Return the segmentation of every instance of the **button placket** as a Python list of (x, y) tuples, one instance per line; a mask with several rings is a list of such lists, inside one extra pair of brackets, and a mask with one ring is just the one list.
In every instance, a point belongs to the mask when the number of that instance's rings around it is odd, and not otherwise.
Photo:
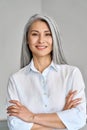
[(43, 93), (43, 98), (44, 108), (48, 108), (47, 107), (48, 102), (47, 104), (48, 101), (47, 91), (46, 88), (47, 90), (46, 85), (46, 79), (43, 75), (42, 77), (42, 81)]

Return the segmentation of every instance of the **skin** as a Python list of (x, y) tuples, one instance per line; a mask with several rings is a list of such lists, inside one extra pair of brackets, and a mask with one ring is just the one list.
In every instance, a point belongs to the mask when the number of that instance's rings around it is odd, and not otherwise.
[[(33, 56), (34, 64), (38, 71), (40, 71), (42, 73), (44, 69), (50, 65), (51, 61), (52, 43), (52, 37), (51, 32), (48, 26), (45, 22), (38, 20), (31, 25), (31, 26), (28, 33), (28, 44)], [(10, 100), (9, 102), (15, 105), (12, 105), (7, 108), (7, 112), (9, 115), (10, 116), (15, 116), (26, 122), (30, 122), (34, 123), (34, 124), (31, 130), (52, 130), (54, 128), (66, 128), (66, 127), (60, 119), (56, 113), (51, 113), (49, 114), (45, 113), (37, 114), (32, 112), (28, 109), (22, 104), (19, 101), (15, 100)], [(65, 106), (64, 106), (63, 110), (71, 109), (75, 107), (81, 102), (81, 98), (73, 99), (77, 92), (78, 91), (73, 91), (71, 90), (68, 94), (66, 98)]]

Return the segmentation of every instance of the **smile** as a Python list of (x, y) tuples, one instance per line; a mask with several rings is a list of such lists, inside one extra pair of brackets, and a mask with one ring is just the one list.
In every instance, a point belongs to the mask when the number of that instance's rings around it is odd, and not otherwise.
[(47, 48), (47, 46), (36, 46), (37, 49), (41, 50)]

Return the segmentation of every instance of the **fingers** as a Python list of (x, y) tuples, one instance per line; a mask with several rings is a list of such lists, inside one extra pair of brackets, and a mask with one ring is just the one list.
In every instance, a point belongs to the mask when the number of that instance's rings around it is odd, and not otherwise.
[(11, 110), (20, 110), (18, 109), (20, 108), (15, 105), (11, 105), (13, 106), (9, 106), (7, 109), (8, 111)]
[(80, 98), (76, 98), (78, 99), (71, 100), (71, 103), (70, 101), (67, 108), (70, 109), (75, 107), (80, 104), (82, 99)]
[(7, 112), (10, 116), (12, 113), (17, 113), (18, 115), (20, 108), (18, 106), (14, 105), (10, 106), (7, 108)]
[(82, 98), (78, 98), (74, 99), (74, 98), (77, 93), (76, 89), (75, 91), (70, 90), (72, 91), (69, 91), (68, 96), (67, 94), (65, 105), (63, 109), (64, 110), (70, 109), (75, 107), (81, 103)]
[(20, 106), (19, 107), (23, 105), (17, 100), (10, 100), (9, 102), (16, 105), (16, 106)]
[(17, 117), (26, 122), (32, 122), (33, 120), (34, 115), (26, 106), (22, 105), (19, 101), (15, 100), (10, 100), (9, 102), (13, 104), (7, 108), (7, 114), (8, 112), (9, 116), (13, 116)]
[(9, 115), (10, 116), (14, 116), (18, 115), (19, 112), (22, 106), (22, 105), (19, 101), (15, 100), (10, 100), (9, 102), (13, 104), (14, 105), (12, 105), (7, 108), (7, 112)]
[(74, 91), (70, 91), (66, 98), (67, 103), (69, 103), (73, 98), (77, 92), (76, 90)]

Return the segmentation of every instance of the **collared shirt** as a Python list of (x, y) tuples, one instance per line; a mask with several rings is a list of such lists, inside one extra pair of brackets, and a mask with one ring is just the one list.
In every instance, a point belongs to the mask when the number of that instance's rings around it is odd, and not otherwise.
[[(84, 126), (86, 122), (86, 101), (85, 97), (84, 88), (85, 88), (83, 79), (81, 73), (78, 68), (73, 66), (67, 65), (62, 65), (54, 64), (53, 62), (41, 73), (36, 69), (32, 60), (29, 65), (28, 65), (11, 76), (8, 83), (7, 96), (7, 100), (18, 100), (30, 110), (34, 113), (56, 113), (65, 125), (67, 129), (68, 130), (77, 130)], [(16, 117), (9, 117), (8, 115), (8, 125), (10, 130), (31, 130), (33, 123), (28, 123), (21, 120)], [(74, 98), (82, 98), (81, 102), (77, 107), (70, 109), (66, 110), (62, 110), (65, 104), (66, 95), (67, 96), (70, 90), (77, 90), (77, 93)], [(8, 101), (7, 103), (8, 107), (10, 105)]]

